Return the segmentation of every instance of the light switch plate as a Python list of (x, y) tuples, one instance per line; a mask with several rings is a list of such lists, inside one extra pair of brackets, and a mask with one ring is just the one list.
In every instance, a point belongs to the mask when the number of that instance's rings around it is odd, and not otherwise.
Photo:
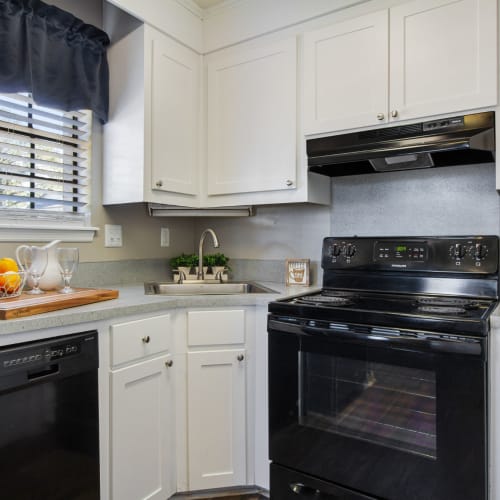
[(105, 247), (123, 247), (122, 236), (122, 225), (115, 225), (105, 224)]

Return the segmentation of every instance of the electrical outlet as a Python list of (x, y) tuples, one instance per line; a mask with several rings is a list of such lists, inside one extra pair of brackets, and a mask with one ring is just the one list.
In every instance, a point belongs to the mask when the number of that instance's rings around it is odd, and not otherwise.
[(170, 241), (169, 228), (162, 227), (161, 230), (160, 246), (163, 247), (167, 247), (170, 245)]
[(122, 238), (122, 225), (115, 225), (105, 224), (105, 247), (123, 247)]

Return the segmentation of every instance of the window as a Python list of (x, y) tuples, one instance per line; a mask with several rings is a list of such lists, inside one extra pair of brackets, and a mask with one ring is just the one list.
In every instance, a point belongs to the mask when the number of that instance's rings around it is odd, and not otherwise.
[[(20, 228), (38, 231), (43, 229), (57, 233), (66, 230), (94, 232), (88, 227), (89, 215), (89, 160), (91, 112), (64, 112), (35, 105), (29, 94), (0, 94), (0, 240), (20, 240)], [(74, 241), (88, 241), (89, 236), (81, 235), (63, 238)], [(36, 239), (34, 235), (26, 235), (26, 239)]]

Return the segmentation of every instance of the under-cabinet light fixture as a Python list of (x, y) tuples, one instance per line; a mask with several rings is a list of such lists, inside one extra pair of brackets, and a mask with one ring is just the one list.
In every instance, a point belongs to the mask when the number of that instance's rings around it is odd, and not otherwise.
[(193, 208), (149, 203), (148, 208), (149, 214), (154, 217), (246, 217), (254, 215), (254, 210), (252, 206), (223, 207), (207, 208)]

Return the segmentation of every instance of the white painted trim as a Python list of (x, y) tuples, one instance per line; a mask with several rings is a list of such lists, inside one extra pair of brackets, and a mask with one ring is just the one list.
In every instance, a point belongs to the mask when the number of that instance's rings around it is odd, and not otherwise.
[(204, 9), (203, 10), (203, 15), (204, 19), (205, 19), (213, 15), (216, 15), (226, 9), (234, 6), (235, 4), (243, 2), (245, 0), (224, 0), (224, 1), (218, 4), (208, 8)]
[(307, 22), (333, 14), (362, 4), (369, 3), (370, 0), (321, 0), (315, 0), (315, 2), (307, 2), (303, 0), (274, 0), (270, 2), (266, 0), (227, 0), (226, 2), (208, 9), (203, 21), (203, 53), (206, 54), (266, 35), (270, 35), (294, 27), (300, 26)]
[(92, 242), (95, 235), (99, 228), (95, 227), (69, 227), (37, 225), (17, 225), (0, 223), (0, 242), (15, 242), (34, 241), (38, 242), (47, 241), (51, 241), (57, 239), (66, 242)]
[(199, 18), (202, 19), (204, 18), (204, 14), (205, 10), (200, 7), (196, 4), (194, 0), (174, 0), (180, 5), (188, 10), (193, 14)]

